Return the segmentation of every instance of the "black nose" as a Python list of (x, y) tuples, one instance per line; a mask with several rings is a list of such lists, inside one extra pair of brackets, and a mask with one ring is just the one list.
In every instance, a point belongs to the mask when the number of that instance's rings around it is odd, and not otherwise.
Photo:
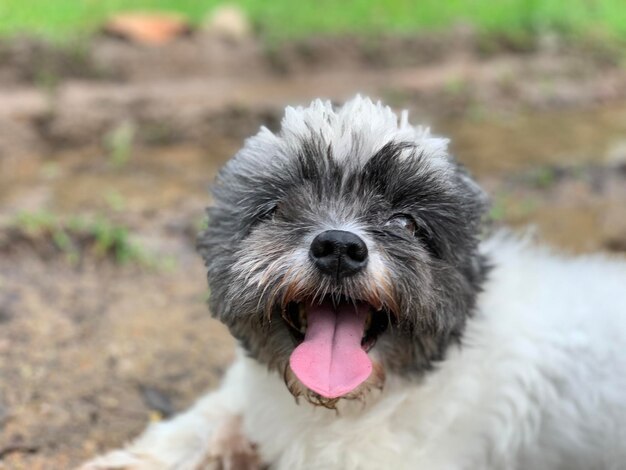
[(362, 239), (353, 233), (347, 231), (335, 230), (328, 230), (317, 235), (312, 242), (310, 248), (310, 257), (318, 268), (323, 272), (341, 278), (355, 274), (364, 268), (367, 264), (368, 252), (367, 247)]

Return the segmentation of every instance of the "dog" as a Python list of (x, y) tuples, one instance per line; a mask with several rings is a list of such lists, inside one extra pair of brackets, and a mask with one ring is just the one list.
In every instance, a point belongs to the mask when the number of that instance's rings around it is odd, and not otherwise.
[(408, 122), (406, 111), (399, 116), (388, 107), (359, 96), (339, 108), (317, 99), (307, 108), (287, 108), (279, 133), (263, 128), (221, 170), (214, 186), (208, 227), (197, 243), (206, 264), (212, 314), (226, 324), (240, 345), (236, 360), (217, 389), (172, 421), (153, 424), (137, 441), (85, 464), (84, 469), (409, 469), (447, 470), (476, 469), (626, 469), (626, 263), (601, 256), (566, 258), (506, 233), (485, 234), (488, 198), (466, 170), (448, 154), (448, 141)]

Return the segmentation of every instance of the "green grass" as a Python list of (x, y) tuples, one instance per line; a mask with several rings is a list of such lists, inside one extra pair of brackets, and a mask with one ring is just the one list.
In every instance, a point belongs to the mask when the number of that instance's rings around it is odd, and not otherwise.
[(148, 255), (130, 239), (130, 235), (127, 228), (116, 224), (104, 217), (97, 217), (91, 220), (79, 217), (64, 219), (52, 213), (44, 211), (37, 212), (20, 212), (11, 226), (33, 241), (44, 242), (49, 239), (59, 251), (65, 254), (68, 260), (73, 263), (78, 262), (82, 252), (89, 251), (98, 258), (110, 257), (119, 264), (136, 263), (147, 266), (154, 264)]
[(126, 165), (131, 158), (136, 131), (136, 126), (131, 122), (127, 121), (123, 121), (104, 137), (104, 145), (108, 153), (108, 157), (111, 164), (115, 169), (120, 169)]
[[(621, 0), (391, 0), (375, 2), (371, 0), (240, 0), (232, 2), (241, 6), (248, 13), (254, 24), (265, 38), (276, 39), (299, 37), (322, 33), (374, 33), (384, 31), (407, 32), (442, 29), (460, 22), (469, 23), (486, 33), (513, 34), (552, 30), (574, 35), (626, 39), (626, 2)], [(212, 8), (224, 2), (213, 0), (0, 0), (0, 34), (33, 33), (61, 39), (94, 31), (110, 13), (128, 10), (167, 10), (182, 13), (198, 24)]]

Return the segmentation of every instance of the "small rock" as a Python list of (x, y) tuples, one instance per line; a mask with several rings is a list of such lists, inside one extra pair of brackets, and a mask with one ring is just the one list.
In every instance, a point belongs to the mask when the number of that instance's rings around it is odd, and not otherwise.
[(187, 35), (191, 30), (189, 23), (181, 16), (173, 13), (155, 12), (144, 13), (138, 12), (127, 12), (112, 16), (105, 24), (103, 29), (105, 33), (114, 36), (138, 43), (150, 45), (162, 45), (184, 35)]
[(252, 29), (247, 16), (242, 9), (234, 5), (223, 5), (215, 8), (210, 14), (205, 23), (204, 29), (208, 33), (219, 37), (237, 42), (240, 42), (250, 37), (252, 33)]

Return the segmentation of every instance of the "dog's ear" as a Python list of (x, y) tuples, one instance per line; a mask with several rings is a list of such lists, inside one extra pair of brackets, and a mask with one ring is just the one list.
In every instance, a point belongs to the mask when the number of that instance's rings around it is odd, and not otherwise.
[(482, 217), (490, 205), (490, 199), (488, 195), (476, 181), (466, 167), (453, 158), (452, 159), (456, 167), (457, 184), (467, 193), (469, 199), (474, 201), (473, 205)]
[(464, 221), (465, 224), (470, 224), (469, 228), (477, 237), (481, 235), (482, 227), (485, 220), (485, 216), (490, 206), (491, 202), (489, 197), (485, 190), (481, 187), (464, 165), (460, 163), (451, 155), (450, 160), (454, 166), (453, 183), (457, 190), (457, 195), (461, 204), (459, 208), (463, 213)]
[(472, 287), (479, 288), (485, 279), (491, 267), (486, 257), (481, 254), (478, 249), (478, 241), (484, 235), (483, 230), (486, 219), (486, 215), (491, 205), (491, 201), (488, 195), (472, 176), (466, 168), (455, 160), (456, 170), (456, 183), (463, 194), (463, 204), (466, 215), (466, 223), (471, 225), (470, 229), (474, 232), (475, 243), (473, 254), (466, 265), (463, 270)]

